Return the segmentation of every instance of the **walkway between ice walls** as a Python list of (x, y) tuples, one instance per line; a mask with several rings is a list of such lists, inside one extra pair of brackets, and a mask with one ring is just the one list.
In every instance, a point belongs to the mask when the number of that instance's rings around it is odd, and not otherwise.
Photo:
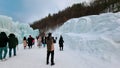
[(2, 15), (0, 15), (0, 32), (2, 32), (2, 31), (6, 32), (7, 35), (11, 34), (9, 33), (14, 33), (18, 38), (19, 39), (19, 43), (23, 43), (22, 42), (24, 36), (28, 37), (29, 35), (33, 35), (31, 36), (35, 37), (39, 34), (39, 30), (33, 30), (29, 25), (29, 24), (20, 23), (18, 22), (14, 22), (11, 17), (6, 16)]
[(113, 58), (117, 60), (119, 59), (120, 60), (120, 30), (120, 12), (116, 13), (106, 13), (98, 15), (94, 15), (77, 18), (74, 18), (66, 22), (59, 28), (54, 32), (55, 33), (53, 34), (59, 38), (60, 34), (61, 36), (62, 34), (65, 41), (64, 45), (69, 47), (73, 50), (76, 50), (80, 52), (81, 53), (82, 53), (95, 56), (103, 59), (108, 59)]

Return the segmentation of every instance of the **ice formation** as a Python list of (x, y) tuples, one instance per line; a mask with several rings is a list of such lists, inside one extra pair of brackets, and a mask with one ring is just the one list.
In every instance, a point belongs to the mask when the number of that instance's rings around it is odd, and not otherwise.
[(24, 36), (29, 37), (27, 36), (32, 35), (34, 37), (36, 37), (38, 35), (39, 31), (37, 30), (33, 30), (29, 25), (29, 24), (20, 23), (18, 22), (14, 22), (11, 17), (6, 16), (2, 15), (0, 15), (0, 32), (4, 31), (5, 32), (6, 32), (8, 36), (10, 33), (14, 33), (18, 38), (20, 43), (21, 43)]
[(116, 13), (109, 13), (97, 15), (88, 16), (77, 18), (72, 19), (63, 24), (63, 25), (54, 32), (54, 35), (58, 36), (63, 35), (65, 42), (65, 44), (64, 45), (69, 47), (73, 50), (79, 50), (79, 52), (88, 54), (89, 55), (93, 55), (107, 60), (108, 59), (114, 58), (114, 59), (118, 60), (120, 56), (120, 26), (120, 12)]

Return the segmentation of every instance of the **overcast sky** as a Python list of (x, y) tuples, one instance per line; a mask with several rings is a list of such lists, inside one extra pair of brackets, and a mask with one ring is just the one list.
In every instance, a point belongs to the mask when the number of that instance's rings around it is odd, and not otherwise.
[(0, 15), (4, 15), (12, 17), (14, 21), (18, 21), (24, 23), (31, 23), (37, 20), (41, 20), (40, 19), (45, 17), (46, 16), (50, 13), (51, 14), (56, 13), (61, 10), (65, 9), (67, 7), (72, 5), (76, 3), (79, 3), (85, 1), (89, 2), (91, 0), (0, 0)]

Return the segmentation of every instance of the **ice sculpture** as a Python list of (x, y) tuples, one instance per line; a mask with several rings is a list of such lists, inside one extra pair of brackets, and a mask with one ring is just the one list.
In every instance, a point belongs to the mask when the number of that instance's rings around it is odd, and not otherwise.
[(10, 33), (15, 33), (15, 34), (19, 39), (20, 44), (22, 42), (22, 38), (25, 36), (28, 37), (29, 35), (33, 35), (31, 36), (35, 37), (39, 34), (39, 30), (33, 30), (29, 25), (29, 24), (20, 23), (18, 22), (14, 22), (11, 17), (6, 16), (2, 15), (0, 15), (0, 32), (4, 31), (5, 32), (6, 32), (8, 36)]

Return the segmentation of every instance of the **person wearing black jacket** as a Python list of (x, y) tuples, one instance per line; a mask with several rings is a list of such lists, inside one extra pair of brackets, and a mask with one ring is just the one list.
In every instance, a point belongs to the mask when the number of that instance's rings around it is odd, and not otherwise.
[(64, 41), (62, 36), (61, 34), (59, 41), (60, 52), (61, 51), (63, 51), (63, 45)]
[(16, 47), (18, 44), (18, 40), (14, 34), (12, 32), (9, 36), (8, 44), (9, 48), (9, 57), (11, 57), (12, 53), (12, 49), (14, 53), (14, 56), (16, 56)]
[(29, 49), (33, 47), (32, 46), (34, 42), (33, 43), (34, 40), (30, 34), (27, 40), (28, 41), (28, 45)]
[[(7, 51), (7, 46), (8, 38), (5, 32), (1, 32), (0, 35), (0, 60), (6, 59)], [(4, 50), (4, 55), (3, 53)], [(2, 55), (3, 55), (3, 56), (2, 57)]]

